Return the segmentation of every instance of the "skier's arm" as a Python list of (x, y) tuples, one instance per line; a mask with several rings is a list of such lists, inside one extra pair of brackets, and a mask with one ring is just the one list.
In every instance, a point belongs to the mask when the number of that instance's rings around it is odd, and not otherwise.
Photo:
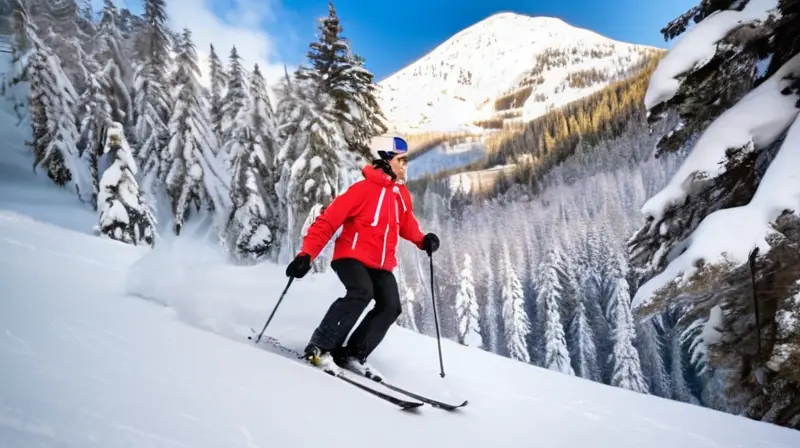
[(415, 244), (421, 250), (424, 236), (420, 229), (419, 224), (413, 212), (413, 205), (409, 196), (401, 195), (403, 202), (403, 208), (407, 207), (400, 223), (400, 236), (405, 239)]
[(353, 185), (342, 194), (336, 197), (331, 203), (316, 219), (309, 227), (303, 241), (300, 253), (304, 253), (310, 255), (312, 260), (316, 258), (334, 234), (347, 218), (351, 216), (358, 206), (363, 203), (358, 191), (362, 184), (358, 183)]

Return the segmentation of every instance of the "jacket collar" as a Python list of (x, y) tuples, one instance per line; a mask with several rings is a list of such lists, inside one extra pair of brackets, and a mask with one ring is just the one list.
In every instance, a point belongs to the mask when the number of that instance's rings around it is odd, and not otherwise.
[(385, 187), (389, 187), (395, 185), (395, 182), (391, 178), (391, 177), (382, 171), (377, 169), (370, 165), (366, 165), (362, 170), (362, 173), (366, 179)]

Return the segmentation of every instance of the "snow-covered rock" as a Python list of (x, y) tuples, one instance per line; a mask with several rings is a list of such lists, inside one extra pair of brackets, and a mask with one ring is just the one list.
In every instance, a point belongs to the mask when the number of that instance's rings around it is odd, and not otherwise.
[(557, 18), (533, 17), (512, 13), (497, 13), (461, 31), (418, 60), (380, 82), (380, 104), (391, 126), (397, 131), (446, 131), (469, 128), (476, 122), (502, 118), (506, 120), (531, 120), (555, 108), (602, 89), (612, 79), (639, 63), (648, 52), (659, 51), (654, 48), (615, 41), (588, 30), (572, 26)]

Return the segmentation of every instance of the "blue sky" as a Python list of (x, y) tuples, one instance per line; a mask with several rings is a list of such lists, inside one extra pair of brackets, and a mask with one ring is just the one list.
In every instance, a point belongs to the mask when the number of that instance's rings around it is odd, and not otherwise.
[[(411, 0), (397, 1), (338, 0), (334, 2), (346, 35), (355, 51), (363, 56), (378, 81), (407, 65), (431, 50), (459, 31), (495, 13), (509, 11), (523, 14), (557, 17), (575, 26), (589, 29), (617, 40), (668, 48), (671, 44), (664, 41), (659, 31), (664, 25), (696, 4), (697, 0), (462, 0)], [(253, 58), (263, 65), (271, 64), (271, 72), (279, 74), (284, 64), (292, 67), (304, 62), (308, 43), (315, 38), (317, 19), (327, 14), (327, 0), (168, 0), (167, 7), (174, 28), (188, 26), (193, 30), (200, 52), (212, 41), (226, 56), (230, 45), (236, 45), (251, 65)], [(127, 5), (135, 12), (141, 12), (140, 0), (117, 0), (118, 4)]]
[[(418, 0), (390, 1), (341, 0), (333, 2), (341, 19), (345, 35), (350, 39), (355, 50), (365, 57), (368, 67), (380, 80), (420, 57), (457, 32), (497, 12), (508, 11), (532, 15), (555, 16), (575, 26), (586, 28), (615, 39), (667, 48), (669, 44), (664, 41), (659, 31), (666, 23), (684, 12), (698, 2), (694, 0), (649, 1), (645, 0), (467, 0)], [(300, 43), (287, 39), (281, 55), (292, 63), (301, 62), (297, 56), (303, 57), (308, 40), (313, 38), (315, 18), (327, 13), (327, 2), (322, 0), (284, 0), (282, 12), (288, 20), (284, 26), (292, 27), (296, 36), (302, 36), (306, 42)]]

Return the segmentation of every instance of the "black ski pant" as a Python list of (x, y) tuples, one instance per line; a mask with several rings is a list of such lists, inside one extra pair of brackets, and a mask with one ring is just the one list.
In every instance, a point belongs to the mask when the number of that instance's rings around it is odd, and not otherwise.
[[(372, 269), (367, 267), (356, 259), (338, 259), (330, 264), (346, 288), (346, 295), (334, 301), (311, 337), (309, 344), (314, 345), (325, 351), (331, 351), (337, 359), (343, 355), (352, 356), (358, 359), (365, 360), (381, 342), (389, 329), (401, 313), (401, 306), (396, 279), (391, 271)], [(342, 346), (351, 330), (372, 299), (376, 300), (375, 304), (352, 334), (345, 349)]]

